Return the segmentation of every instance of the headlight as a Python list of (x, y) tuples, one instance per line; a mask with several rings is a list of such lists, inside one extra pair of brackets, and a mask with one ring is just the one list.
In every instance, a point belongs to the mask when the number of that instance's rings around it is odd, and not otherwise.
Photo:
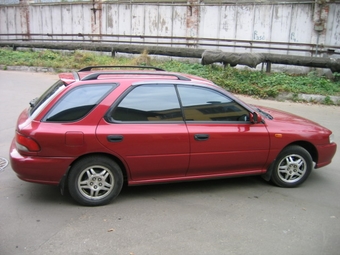
[(331, 134), (329, 137), (329, 141), (330, 143), (334, 143), (334, 134)]

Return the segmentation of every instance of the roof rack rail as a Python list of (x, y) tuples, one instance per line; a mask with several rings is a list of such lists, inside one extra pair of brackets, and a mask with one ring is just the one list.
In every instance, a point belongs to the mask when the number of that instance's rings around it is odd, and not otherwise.
[(98, 79), (99, 76), (104, 75), (151, 75), (149, 76), (155, 75), (170, 76), (175, 77), (179, 80), (187, 81), (191, 81), (191, 79), (181, 75), (173, 73), (160, 73), (142, 72), (95, 72), (97, 73), (92, 73), (86, 76), (82, 79), (80, 80), (85, 81), (90, 80), (94, 80)]
[(84, 68), (83, 68), (78, 71), (78, 72), (91, 71), (92, 69), (101, 68), (127, 68), (144, 69), (152, 69), (158, 71), (166, 71), (164, 70), (163, 69), (151, 66), (89, 66)]

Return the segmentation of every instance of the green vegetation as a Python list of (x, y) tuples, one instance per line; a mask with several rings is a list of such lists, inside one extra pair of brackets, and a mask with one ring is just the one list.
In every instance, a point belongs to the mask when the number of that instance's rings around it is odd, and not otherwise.
[[(339, 102), (333, 102), (329, 96), (340, 96), (340, 79), (332, 80), (322, 77), (317, 76), (313, 71), (307, 75), (291, 75), (284, 73), (272, 73), (268, 74), (263, 72), (250, 70), (242, 70), (230, 67), (223, 68), (221, 65), (215, 65), (203, 66), (199, 64), (188, 63), (176, 61), (158, 61), (153, 59), (144, 52), (139, 56), (135, 58), (113, 58), (109, 56), (95, 54), (90, 52), (76, 51), (73, 53), (65, 53), (48, 50), (40, 51), (13, 51), (12, 49), (0, 48), (0, 64), (5, 70), (9, 66), (28, 66), (51, 67), (57, 71), (76, 70), (86, 66), (101, 65), (151, 65), (159, 67), (169, 71), (179, 72), (192, 74), (200, 76), (210, 80), (234, 93), (256, 96), (260, 98), (275, 98), (281, 93), (292, 93), (292, 100), (298, 100), (298, 93), (324, 95), (326, 97), (322, 103), (327, 104), (339, 104)], [(339, 78), (340, 74), (336, 73), (334, 78)]]

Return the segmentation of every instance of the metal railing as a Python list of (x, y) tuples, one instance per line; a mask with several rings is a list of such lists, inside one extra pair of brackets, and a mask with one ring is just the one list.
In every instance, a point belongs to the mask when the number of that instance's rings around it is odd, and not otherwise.
[(198, 37), (185, 37), (163, 36), (137, 35), (102, 34), (84, 34), (80, 33), (72, 34), (35, 33), (25, 34), (12, 33), (8, 34), (0, 34), (0, 42), (13, 41), (56, 42), (92, 43), (90, 42), (109, 44), (129, 44), (166, 46), (171, 47), (173, 46), (178, 47), (178, 46), (194, 48), (206, 48), (206, 47), (224, 50), (229, 49), (241, 49), (261, 51), (277, 51), (286, 53), (291, 52), (309, 53), (312, 56), (322, 54), (326, 54), (331, 55), (336, 54), (340, 54), (340, 46), (328, 45), (322, 45), (306, 43), (284, 42), (263, 41), (255, 40), (222, 39)]

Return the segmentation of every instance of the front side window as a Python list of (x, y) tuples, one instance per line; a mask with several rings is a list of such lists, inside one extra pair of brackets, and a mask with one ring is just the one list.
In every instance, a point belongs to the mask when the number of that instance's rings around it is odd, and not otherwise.
[(178, 86), (178, 89), (184, 112), (185, 120), (188, 121), (247, 121), (249, 117), (248, 111), (236, 102), (225, 95), (217, 91), (207, 88), (191, 86)]
[(153, 85), (142, 85), (135, 88), (128, 93), (111, 112), (109, 116), (112, 121), (152, 121), (183, 121), (182, 113), (180, 107), (176, 91), (174, 85), (166, 85), (157, 84)]
[(116, 87), (116, 85), (110, 84), (94, 84), (92, 85), (85, 85), (77, 87), (73, 89), (63, 96), (56, 104), (48, 113), (44, 119), (44, 121), (74, 121), (78, 120), (82, 118), (94, 108), (112, 89)]

